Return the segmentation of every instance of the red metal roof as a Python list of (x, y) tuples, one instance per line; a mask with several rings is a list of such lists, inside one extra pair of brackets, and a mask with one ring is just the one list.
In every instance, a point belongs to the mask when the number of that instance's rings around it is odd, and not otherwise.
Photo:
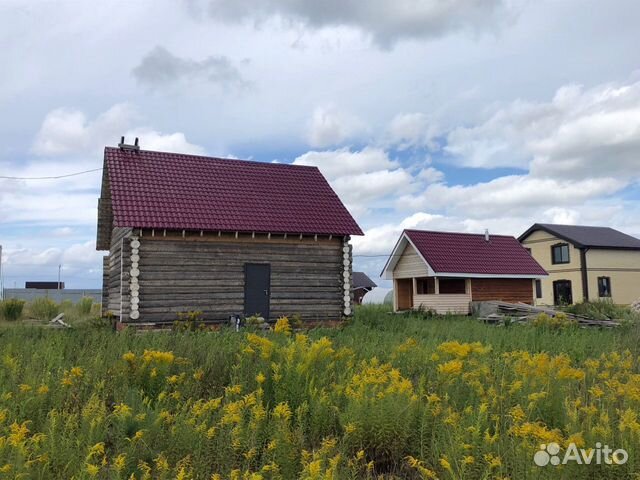
[(149, 151), (133, 151), (107, 147), (104, 152), (110, 186), (115, 227), (124, 227), (226, 231), (350, 235), (363, 235), (361, 229), (316, 167), (214, 158), (200, 156)]
[(436, 273), (460, 273), (498, 275), (530, 275), (535, 276), (548, 274), (513, 236), (490, 235), (488, 243), (483, 234), (456, 233), (413, 230), (405, 230), (405, 234)]

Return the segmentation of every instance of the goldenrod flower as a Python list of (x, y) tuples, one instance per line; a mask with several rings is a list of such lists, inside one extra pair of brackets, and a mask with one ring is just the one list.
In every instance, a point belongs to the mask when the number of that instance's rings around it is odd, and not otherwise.
[(278, 318), (274, 327), (274, 332), (276, 333), (280, 333), (286, 335), (290, 335), (292, 329), (289, 322), (288, 318), (283, 316), (283, 317)]
[(100, 471), (100, 467), (98, 465), (92, 464), (87, 464), (86, 467), (87, 474), (91, 477), (93, 477), (97, 476)]

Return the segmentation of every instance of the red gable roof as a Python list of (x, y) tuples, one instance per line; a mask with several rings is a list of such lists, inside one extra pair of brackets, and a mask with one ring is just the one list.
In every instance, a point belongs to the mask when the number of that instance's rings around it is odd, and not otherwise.
[(437, 273), (459, 273), (506, 276), (510, 275), (525, 276), (529, 275), (534, 276), (547, 275), (547, 273), (518, 241), (513, 236), (490, 235), (488, 243), (483, 234), (456, 233), (412, 230), (404, 230), (405, 234), (433, 270)]
[(226, 231), (350, 235), (363, 235), (361, 229), (316, 167), (214, 158), (200, 156), (140, 150), (136, 151), (107, 147), (105, 151), (105, 162), (111, 193), (114, 227), (124, 227)]

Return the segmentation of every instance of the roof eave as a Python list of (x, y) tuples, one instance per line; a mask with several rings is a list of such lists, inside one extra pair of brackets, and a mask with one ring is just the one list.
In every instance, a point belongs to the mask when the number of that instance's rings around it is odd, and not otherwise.
[(401, 256), (398, 252), (400, 246), (402, 243), (402, 252), (408, 243), (411, 245), (422, 260), (427, 268), (428, 276), (434, 276), (435, 272), (423, 255), (421, 251), (415, 245), (407, 234), (407, 230), (404, 229), (385, 265), (380, 275), (382, 278), (389, 279), (393, 279), (393, 271)]
[(449, 277), (472, 278), (489, 278), (522, 279), (543, 279), (548, 277), (548, 274), (494, 274), (476, 273), (454, 272), (436, 272), (434, 276), (439, 277)]
[(533, 225), (522, 234), (518, 237), (518, 241), (522, 243), (524, 240), (534, 232), (540, 230), (544, 231), (562, 240), (564, 240), (572, 244), (577, 248), (583, 248), (588, 247), (580, 242), (559, 233), (551, 229), (544, 225), (537, 223)]

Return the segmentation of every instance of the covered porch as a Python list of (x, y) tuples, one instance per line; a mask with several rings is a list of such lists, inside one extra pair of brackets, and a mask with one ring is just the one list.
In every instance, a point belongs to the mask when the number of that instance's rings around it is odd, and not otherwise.
[(432, 310), (439, 314), (453, 313), (466, 315), (470, 313), (470, 304), (472, 299), (471, 286), (471, 279), (467, 278), (452, 277), (422, 276), (420, 277), (394, 278), (394, 311), (417, 309)]

